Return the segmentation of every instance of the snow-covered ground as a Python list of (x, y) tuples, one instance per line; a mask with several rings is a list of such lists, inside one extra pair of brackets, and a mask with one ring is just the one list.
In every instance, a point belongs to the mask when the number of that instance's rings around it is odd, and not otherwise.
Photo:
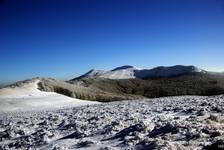
[(102, 150), (123, 149), (181, 149), (199, 149), (212, 144), (211, 149), (220, 148), (224, 148), (224, 95), (205, 97), (193, 96), (187, 96), (171, 97), (131, 101), (122, 101), (99, 104), (62, 109), (40, 112), (35, 111), (27, 113), (12, 113), (0, 115), (0, 149), (44, 149), (48, 150), (53, 149), (98, 149)]
[(0, 112), (24, 111), (40, 110), (59, 109), (57, 108), (71, 107), (85, 105), (98, 103), (96, 102), (86, 101), (72, 98), (59, 94), (52, 92), (46, 92), (38, 90), (38, 88), (37, 84), (40, 80), (34, 79), (21, 84), (20, 86), (9, 87), (1, 89), (0, 90)]

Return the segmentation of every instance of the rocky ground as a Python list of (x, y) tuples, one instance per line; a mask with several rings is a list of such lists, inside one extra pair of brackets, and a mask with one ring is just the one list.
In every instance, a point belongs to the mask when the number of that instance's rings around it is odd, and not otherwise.
[(126, 149), (162, 149), (166, 150), (171, 149), (224, 149), (224, 95), (205, 97), (191, 96), (187, 96), (160, 98), (147, 100), (125, 101), (115, 102), (70, 108), (51, 111), (10, 113), (0, 115), (0, 149), (51, 149), (55, 150), (66, 149), (97, 149), (101, 150)]

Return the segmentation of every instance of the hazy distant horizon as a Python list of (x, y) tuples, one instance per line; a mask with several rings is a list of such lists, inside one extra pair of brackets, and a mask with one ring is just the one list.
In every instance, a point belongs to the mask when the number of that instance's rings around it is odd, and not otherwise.
[[(0, 84), (0, 88), (10, 84), (12, 84), (18, 81), (22, 81), (28, 79), (30, 79), (38, 77), (48, 77), (57, 79), (62, 80), (64, 81), (69, 80), (84, 74), (91, 70), (92, 69), (103, 70), (108, 71), (113, 69), (117, 67), (124, 66), (122, 65), (118, 66), (113, 66), (115, 67), (105, 69), (101, 68), (90, 68), (87, 70), (83, 72), (81, 72), (78, 74), (72, 74), (65, 76), (67, 77), (47, 76), (41, 75), (33, 76), (29, 76), (22, 78), (21, 78), (17, 80), (13, 80), (3, 81), (1, 80)], [(142, 67), (131, 65), (129, 66), (133, 66), (139, 69), (151, 69), (155, 67), (162, 66), (168, 67), (171, 66), (175, 66), (173, 65), (160, 65), (152, 67)], [(201, 69), (212, 72), (217, 72), (221, 73), (223, 72), (224, 74), (224, 70), (213, 70), (207, 69), (200, 67), (199, 67), (195, 65), (183, 65), (186, 66), (195, 66)], [(176, 64), (179, 65), (181, 64)], [(126, 63), (125, 65), (127, 65)]]

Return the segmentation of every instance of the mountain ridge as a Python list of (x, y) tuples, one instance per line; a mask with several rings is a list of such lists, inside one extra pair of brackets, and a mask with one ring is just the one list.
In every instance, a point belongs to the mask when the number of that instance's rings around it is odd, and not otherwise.
[(209, 72), (198, 68), (194, 66), (189, 66), (175, 65), (177, 66), (166, 67), (162, 66), (156, 67), (152, 69), (137, 69), (132, 66), (124, 66), (118, 67), (109, 71), (105, 71), (93, 69), (81, 76), (77, 78), (71, 80), (65, 81), (58, 80), (51, 78), (47, 78), (39, 77), (22, 81), (17, 82), (7, 87), (13, 88), (20, 87), (24, 84), (31, 82), (34, 80), (41, 80), (38, 84), (38, 90), (49, 92), (53, 92), (70, 97), (79, 99), (97, 101), (106, 102), (110, 101), (125, 100), (131, 100), (149, 98), (169, 96), (192, 95), (203, 95), (203, 96), (224, 94), (224, 75), (219, 73), (215, 74)]
[(189, 66), (180, 65), (170, 66), (161, 66), (155, 67), (151, 69), (138, 69), (133, 66), (129, 65), (125, 65), (123, 66), (117, 67), (109, 71), (98, 70), (94, 70), (92, 69), (83, 75), (80, 76), (73, 79), (72, 80), (80, 79), (85, 78), (98, 78), (117, 79), (130, 79), (139, 78), (152, 77), (166, 77), (180, 75), (189, 73), (198, 72), (206, 73), (207, 71), (204, 70), (194, 66), (193, 65)]

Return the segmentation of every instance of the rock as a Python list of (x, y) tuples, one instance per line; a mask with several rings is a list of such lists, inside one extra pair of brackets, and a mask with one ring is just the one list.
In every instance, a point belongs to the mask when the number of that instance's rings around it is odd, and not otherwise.
[(109, 134), (113, 132), (111, 131), (114, 131), (117, 125), (118, 127), (120, 124), (120, 122), (116, 121), (112, 121), (108, 126), (107, 124), (101, 132), (100, 130), (100, 134)]
[(204, 147), (203, 146), (203, 150), (224, 150), (224, 141), (223, 140), (219, 140), (215, 142), (210, 145), (208, 145)]
[(98, 150), (115, 150), (117, 149), (109, 146), (105, 146), (107, 147), (102, 147)]
[(63, 125), (61, 124), (62, 125), (58, 128), (61, 130), (75, 129), (73, 128), (75, 128), (75, 124), (71, 123)]
[(136, 144), (135, 148), (138, 150), (150, 150), (159, 149), (159, 146), (156, 141), (149, 141), (143, 140), (145, 141), (142, 141)]
[(219, 106), (214, 106), (214, 108), (213, 106), (211, 110), (219, 113), (223, 112), (223, 109)]
[(202, 131), (202, 132), (206, 134), (210, 134), (211, 131), (206, 128), (204, 128), (200, 130)]
[(2, 141), (10, 139), (11, 137), (9, 133), (10, 132), (5, 131), (4, 132), (0, 132), (0, 141)]
[(199, 110), (201, 111), (198, 111), (196, 115), (199, 116), (203, 116), (207, 113), (203, 110)]
[(22, 130), (19, 130), (15, 133), (21, 136), (24, 136), (25, 134), (26, 133)]
[(173, 118), (175, 119), (173, 120), (177, 120), (181, 118), (177, 116)]
[(74, 139), (72, 138), (78, 139), (86, 136), (82, 133), (78, 131), (76, 131), (66, 136), (61, 138), (60, 140), (69, 139)]
[(161, 127), (157, 129), (152, 130), (148, 135), (148, 136), (152, 138), (157, 136), (162, 135), (169, 133), (170, 133), (174, 134), (179, 132), (177, 127), (176, 127), (173, 125), (169, 123), (165, 124), (167, 125)]
[(76, 148), (80, 148), (92, 146), (94, 143), (95, 142), (91, 141), (87, 140), (88, 141), (82, 141), (76, 144)]
[(124, 139), (125, 136), (129, 136), (134, 134), (134, 132), (141, 132), (145, 130), (145, 126), (141, 124), (137, 124), (135, 125), (129, 126), (129, 127), (122, 130), (110, 138), (106, 139), (107, 140), (120, 139)]
[(201, 106), (207, 106), (209, 104), (207, 102), (203, 102), (202, 104), (201, 102)]
[(38, 124), (38, 125), (43, 126), (49, 125), (48, 124), (48, 123), (45, 119), (44, 121)]
[(215, 131), (210, 133), (210, 137), (215, 138), (213, 137), (221, 136), (222, 135), (220, 131)]
[(210, 121), (219, 122), (220, 120), (220, 119), (218, 115), (215, 115), (211, 114), (208, 119), (212, 120)]
[(192, 133), (193, 132), (188, 132), (187, 131), (186, 136), (187, 141), (194, 140), (196, 140), (202, 137), (201, 133), (196, 133), (198, 132)]
[(190, 108), (184, 111), (186, 114), (191, 114), (196, 110), (194, 108)]
[(56, 145), (51, 149), (54, 150), (66, 150), (67, 148), (63, 146), (60, 146)]

